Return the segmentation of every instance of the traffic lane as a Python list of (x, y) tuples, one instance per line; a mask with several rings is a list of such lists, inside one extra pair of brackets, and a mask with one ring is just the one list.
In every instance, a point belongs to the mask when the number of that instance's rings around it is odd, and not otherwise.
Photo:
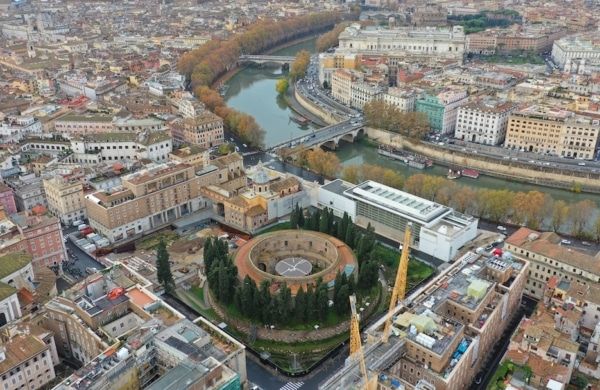
[[(256, 357), (254, 356), (247, 356), (246, 363), (247, 373), (249, 381), (257, 385), (262, 389), (267, 390), (277, 390), (284, 386), (290, 382), (303, 382), (301, 389), (317, 389), (319, 385), (325, 381), (342, 367), (349, 354), (348, 348), (344, 347), (335, 355), (321, 364), (320, 366), (304, 377), (288, 378), (259, 363)], [(251, 352), (246, 352), (249, 355)]]
[(470, 388), (472, 390), (485, 390), (497, 368), (502, 358), (506, 352), (512, 335), (519, 324), (523, 317), (529, 317), (533, 312), (538, 302), (530, 297), (523, 296), (517, 314), (509, 324), (503, 333), (499, 341), (494, 346), (486, 358), (493, 357), (492, 362), (487, 362), (477, 375), (481, 380), (479, 384), (473, 382)]
[(452, 144), (429, 141), (423, 141), (424, 143), (437, 146), (448, 150), (460, 152), (470, 152), (487, 157), (505, 161), (513, 161), (537, 167), (549, 167), (567, 169), (587, 173), (597, 173), (596, 170), (600, 170), (600, 163), (588, 160), (582, 161), (583, 160), (553, 158), (538, 154), (526, 155), (517, 154), (518, 152), (503, 148), (499, 148), (493, 151), (484, 148), (484, 146), (464, 145), (458, 143)]

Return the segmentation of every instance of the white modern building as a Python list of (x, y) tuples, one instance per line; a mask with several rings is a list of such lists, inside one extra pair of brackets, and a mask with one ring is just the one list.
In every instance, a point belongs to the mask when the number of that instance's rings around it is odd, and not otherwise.
[(352, 217), (356, 224), (362, 227), (373, 226), (378, 234), (398, 242), (402, 242), (405, 229), (408, 223), (412, 223), (412, 248), (446, 262), (452, 260), (457, 254), (459, 249), (476, 237), (478, 220), (473, 217), (459, 213), (448, 207), (381, 184), (370, 180), (356, 185), (338, 179), (320, 187), (317, 198), (317, 205), (322, 208), (328, 207), (334, 210), (334, 214), (339, 216), (346, 212)]
[(434, 57), (462, 58), (465, 48), (465, 34), (462, 26), (455, 26), (451, 29), (431, 27), (419, 28), (408, 28), (386, 29), (378, 27), (362, 27), (358, 24), (353, 24), (345, 29), (339, 36), (339, 51), (367, 53), (401, 53)]
[[(600, 65), (600, 32), (596, 32), (591, 34), (581, 35), (575, 35), (562, 38), (554, 42), (551, 55), (554, 62), (562, 69), (568, 72), (574, 71), (573, 66), (581, 67), (590, 64)], [(583, 69), (578, 73), (585, 73)]]
[(503, 143), (505, 138), (510, 113), (515, 110), (516, 106), (510, 102), (487, 99), (482, 101), (474, 102), (458, 108), (458, 112), (456, 120), (455, 138), (477, 143), (491, 145), (497, 145)]
[(410, 112), (414, 111), (415, 107), (415, 103), (417, 94), (413, 89), (409, 89), (394, 87), (389, 87), (387, 92), (382, 95), (383, 100), (387, 103), (396, 107), (404, 112)]

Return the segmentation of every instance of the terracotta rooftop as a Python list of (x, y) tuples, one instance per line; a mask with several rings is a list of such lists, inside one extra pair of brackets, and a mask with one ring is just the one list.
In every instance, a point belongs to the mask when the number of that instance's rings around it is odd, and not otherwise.
[(542, 233), (523, 227), (507, 238), (506, 243), (510, 244), (523, 249), (581, 269), (596, 275), (600, 275), (600, 264), (598, 253), (595, 257), (572, 248), (560, 245), (561, 238), (556, 233), (550, 232), (546, 232)]

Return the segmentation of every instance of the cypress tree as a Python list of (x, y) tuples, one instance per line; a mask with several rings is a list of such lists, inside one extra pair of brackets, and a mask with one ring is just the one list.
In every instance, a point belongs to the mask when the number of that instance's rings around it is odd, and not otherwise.
[(157, 247), (157, 277), (158, 281), (163, 287), (168, 294), (173, 291), (175, 287), (171, 271), (169, 260), (169, 254), (166, 248), (166, 244), (162, 238)]
[(304, 210), (301, 208), (299, 204), (297, 204), (298, 225), (301, 228), (303, 228), (305, 224)]
[(321, 213), (320, 218), (318, 231), (324, 233), (328, 233), (329, 231), (329, 224), (328, 220), (329, 218), (329, 214), (325, 208), (324, 212)]
[(296, 321), (301, 322), (306, 322), (306, 295), (302, 286), (301, 286), (296, 295), (294, 299), (294, 316)]

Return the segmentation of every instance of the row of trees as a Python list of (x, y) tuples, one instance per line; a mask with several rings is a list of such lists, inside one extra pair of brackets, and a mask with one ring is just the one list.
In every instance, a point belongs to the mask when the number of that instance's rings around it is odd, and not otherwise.
[(317, 52), (323, 52), (329, 49), (338, 45), (339, 43), (339, 35), (344, 29), (351, 24), (348, 22), (341, 22), (336, 24), (334, 28), (330, 31), (321, 35), (316, 42), (316, 48)]
[(426, 114), (418, 112), (404, 112), (396, 106), (379, 99), (366, 103), (363, 108), (364, 117), (368, 126), (381, 129), (400, 134), (412, 139), (421, 139), (430, 131), (429, 122)]
[(157, 246), (157, 280), (168, 294), (173, 291), (175, 287), (169, 261), (170, 257), (166, 247), (166, 242), (162, 239)]
[(443, 177), (423, 174), (415, 174), (403, 180), (402, 175), (387, 173), (388, 179), (371, 176), (370, 172), (376, 172), (382, 170), (369, 168), (368, 165), (352, 165), (344, 168), (341, 175), (343, 179), (354, 183), (358, 183), (366, 179), (372, 179), (427, 199), (452, 207), (458, 211), (501, 223), (504, 222), (523, 225), (535, 229), (547, 229), (559, 232), (569, 233), (579, 238), (600, 241), (600, 212), (594, 202), (588, 199), (569, 204), (562, 200), (555, 200), (549, 194), (537, 191), (522, 192), (503, 189), (478, 189), (458, 184)]
[(220, 76), (236, 65), (238, 59), (241, 54), (258, 54), (277, 45), (297, 38), (312, 32), (322, 30), (340, 20), (344, 15), (337, 12), (325, 12), (315, 14), (303, 15), (279, 21), (273, 20), (262, 20), (249, 27), (245, 32), (234, 35), (230, 40), (212, 40), (198, 48), (184, 54), (178, 61), (178, 69), (180, 73), (184, 74), (191, 83), (193, 88), (203, 85), (209, 86)]
[(306, 72), (310, 64), (310, 52), (305, 50), (301, 50), (301, 51), (297, 53), (295, 59), (292, 63), (290, 67), (289, 74), (289, 78), (294, 82), (299, 79), (303, 78), (306, 74)]
[(378, 269), (379, 261), (374, 254), (376, 242), (374, 228), (369, 224), (365, 232), (356, 225), (345, 211), (341, 219), (335, 218), (332, 209), (318, 210), (304, 216), (304, 210), (297, 205), (290, 215), (290, 224), (292, 229), (303, 229), (322, 232), (338, 238), (344, 242), (355, 251), (359, 264), (358, 288), (362, 290), (367, 290), (373, 287), (377, 283), (378, 277)]
[(252, 116), (233, 109), (227, 106), (224, 100), (218, 92), (206, 86), (199, 86), (194, 91), (199, 100), (205, 104), (206, 108), (213, 112), (223, 119), (225, 129), (237, 135), (243, 142), (256, 147), (262, 147), (264, 142), (264, 130), (260, 127)]

